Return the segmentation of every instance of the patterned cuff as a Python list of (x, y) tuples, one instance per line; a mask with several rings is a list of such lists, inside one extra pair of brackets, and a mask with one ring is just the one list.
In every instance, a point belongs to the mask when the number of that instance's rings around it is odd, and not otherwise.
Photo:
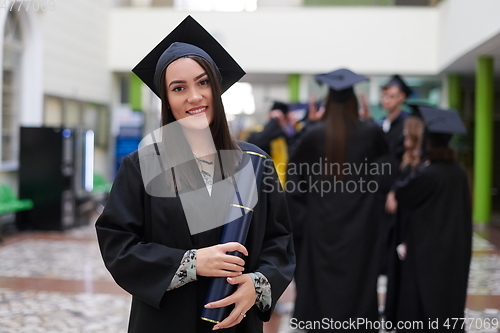
[(256, 295), (256, 301), (255, 303), (259, 310), (263, 312), (267, 311), (271, 308), (272, 298), (271, 290), (271, 286), (267, 278), (263, 274), (259, 272), (249, 273), (250, 277), (251, 277), (255, 287)]
[(179, 267), (173, 277), (167, 291), (178, 288), (190, 282), (197, 280), (196, 273), (196, 250), (189, 250), (185, 252), (185, 253), (182, 259)]

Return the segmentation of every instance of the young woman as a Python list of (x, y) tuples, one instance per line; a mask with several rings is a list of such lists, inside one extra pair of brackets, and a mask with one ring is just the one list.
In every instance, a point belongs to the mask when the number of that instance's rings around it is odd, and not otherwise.
[[(269, 158), (264, 152), (251, 144), (235, 142), (230, 136), (220, 93), (240, 78), (244, 73), (218, 43), (192, 18), (188, 17), (147, 56), (134, 70), (162, 100), (162, 141), (142, 148), (126, 157), (117, 173), (107, 205), (96, 223), (98, 238), (104, 262), (118, 284), (133, 296), (128, 332), (206, 332), (224, 328), (228, 332), (262, 332), (262, 321), (268, 320), (276, 302), (291, 280), (295, 265), (295, 261), (286, 204), (282, 191), (273, 185), (279, 183), (272, 163), (267, 163), (260, 183), (256, 184), (259, 191), (245, 245), (234, 242), (219, 244), (224, 227), (218, 218), (224, 218), (227, 206), (216, 206), (222, 198), (227, 198), (227, 187), (219, 184), (232, 184), (242, 152)], [(211, 277), (226, 277), (229, 284), (237, 285), (237, 290), (227, 298), (206, 304), (205, 298)], [(213, 309), (230, 305), (230, 311), (225, 319), (217, 324), (200, 318), (203, 308)], [(145, 175), (154, 162), (160, 165), (162, 173)], [(244, 254), (243, 258), (228, 254), (235, 251)], [(225, 159), (224, 151), (235, 152)], [(193, 207), (192, 200), (200, 204)]]
[(465, 128), (456, 112), (440, 110), (428, 107), (419, 107), (419, 112), (426, 126), (425, 160), (412, 175), (397, 183), (395, 187), (395, 196), (399, 209), (406, 211), (404, 239), (406, 244), (406, 254), (400, 264), (397, 281), (397, 304), (395, 308), (394, 321), (423, 322), (423, 327), (397, 331), (420, 332), (444, 331), (465, 332), (462, 325), (451, 325), (452, 318), (463, 318), (466, 299), (469, 268), (471, 257), (472, 229), (470, 194), (467, 174), (455, 160), (455, 151), (448, 145), (453, 133), (465, 133)]
[[(395, 324), (395, 319), (399, 286), (399, 276), (401, 268), (401, 261), (405, 259), (407, 250), (405, 235), (407, 223), (411, 215), (409, 211), (399, 208), (395, 195), (395, 187), (387, 194), (385, 206), (385, 210), (389, 213), (395, 215), (395, 222), (388, 239), (389, 245), (389, 249), (387, 267), (387, 289), (384, 307), (384, 311), (385, 319)], [(400, 165), (396, 184), (417, 171), (423, 161), (424, 122), (419, 116), (411, 115), (405, 118), (403, 127), (404, 143), (405, 150), (402, 157), (402, 161)]]
[[(424, 126), (423, 120), (419, 117), (415, 116), (409, 116), (405, 118), (403, 127), (404, 145), (405, 150), (402, 156), (402, 161), (399, 167), (400, 168), (399, 175), (399, 180), (405, 179), (407, 176), (416, 171), (421, 162), (423, 150)], [(386, 211), (391, 214), (396, 213), (397, 206), (397, 202), (395, 199), (395, 195), (394, 191), (390, 191), (387, 196), (386, 205)]]
[[(358, 117), (358, 104), (352, 85), (367, 78), (344, 69), (316, 76), (317, 80), (326, 83), (330, 88), (326, 99), (325, 110), (321, 121), (307, 132), (290, 158), (288, 179), (296, 185), (287, 185), (290, 206), (295, 208), (302, 207), (305, 215), (291, 214), (295, 235), (299, 243), (296, 248), (299, 252), (295, 279), (297, 292), (294, 317), (302, 323), (323, 322), (323, 318), (327, 318), (326, 324), (321, 326), (301, 326), (311, 332), (340, 330), (338, 324), (343, 325), (340, 329), (347, 331), (353, 326), (344, 325), (349, 321), (365, 320), (378, 321), (377, 286), (378, 267), (377, 254), (377, 239), (376, 198), (377, 184), (373, 181), (378, 169), (374, 161), (388, 149), (380, 127), (373, 122), (361, 122)], [(356, 330), (379, 332), (361, 323)]]

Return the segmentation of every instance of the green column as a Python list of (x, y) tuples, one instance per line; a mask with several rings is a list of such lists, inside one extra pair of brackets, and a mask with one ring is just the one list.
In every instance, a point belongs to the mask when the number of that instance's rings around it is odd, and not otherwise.
[(300, 83), (300, 74), (289, 74), (288, 76), (288, 80), (289, 94), (290, 102), (297, 102), (299, 101)]
[(449, 74), (447, 78), (448, 78), (448, 102), (449, 108), (455, 109), (461, 113), (462, 113), (462, 77), (457, 74)]
[(133, 73), (130, 74), (129, 91), (129, 102), (132, 109), (132, 110), (137, 111), (142, 111), (142, 82), (140, 78)]
[(476, 79), (475, 123), (474, 163), (473, 210), (473, 219), (475, 224), (485, 224), (490, 221), (492, 200), (491, 195), (492, 180), (493, 150), (493, 105), (494, 87), (493, 89), (494, 76), (493, 59), (488, 56), (480, 56), (477, 58)]

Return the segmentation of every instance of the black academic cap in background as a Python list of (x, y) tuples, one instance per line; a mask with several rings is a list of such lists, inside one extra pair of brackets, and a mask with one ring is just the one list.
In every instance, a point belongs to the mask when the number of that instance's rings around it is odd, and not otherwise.
[(441, 109), (430, 106), (416, 105), (414, 104), (410, 105), (414, 114), (422, 118), (424, 122), (426, 130), (430, 133), (451, 134), (466, 134), (467, 132), (466, 128), (459, 115), (455, 110), (450, 109), (450, 110)]
[(392, 76), (390, 80), (383, 86), (383, 89), (387, 89), (391, 86), (397, 86), (406, 96), (407, 98), (412, 92), (412, 91), (400, 76), (396, 74)]
[(315, 79), (316, 79), (318, 83), (324, 83), (328, 85), (332, 91), (332, 98), (338, 102), (344, 102), (353, 96), (354, 96), (353, 86), (358, 83), (369, 79), (362, 75), (357, 74), (347, 69), (340, 69), (325, 74), (321, 74), (315, 75)]
[(188, 55), (199, 55), (212, 63), (220, 74), (222, 80), (221, 84), (222, 92), (226, 91), (230, 87), (246, 74), (243, 70), (215, 38), (210, 35), (199, 23), (190, 16), (188, 16), (171, 32), (143, 59), (132, 70), (156, 95), (160, 96), (159, 90), (160, 88), (159, 82), (163, 79), (163, 73), (165, 69), (170, 63), (179, 58)]
[(270, 111), (275, 110), (277, 109), (282, 111), (285, 114), (287, 114), (289, 110), (289, 106), (285, 103), (278, 101), (274, 101), (274, 102), (270, 110)]

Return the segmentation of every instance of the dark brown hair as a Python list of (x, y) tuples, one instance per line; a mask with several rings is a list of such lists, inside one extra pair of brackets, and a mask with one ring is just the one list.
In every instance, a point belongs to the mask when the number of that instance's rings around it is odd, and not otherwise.
[[(356, 96), (354, 95), (344, 102), (339, 102), (334, 99), (335, 92), (331, 89), (330, 89), (326, 100), (325, 109), (322, 119), (325, 123), (326, 127), (326, 134), (325, 153), (328, 164), (333, 163), (337, 163), (342, 168), (346, 158), (347, 143), (353, 127), (359, 123), (358, 110), (358, 102)], [(326, 172), (326, 176), (338, 176), (341, 180), (343, 177), (343, 173), (338, 174), (339, 168), (333, 168), (331, 175), (327, 169)]]
[(402, 157), (401, 169), (409, 165), (413, 169), (415, 169), (421, 161), (421, 156), (422, 146), (424, 138), (424, 124), (422, 119), (418, 117), (414, 116), (407, 116), (404, 121), (404, 127), (403, 132), (406, 140), (408, 138), (411, 140), (414, 146), (410, 148), (405, 147), (405, 151)]
[[(222, 150), (241, 150), (234, 140), (231, 136), (224, 108), (221, 97), (221, 86), (216, 72), (210, 62), (200, 56), (192, 55), (187, 55), (184, 57), (192, 59), (198, 63), (206, 72), (209, 80), (212, 93), (212, 100), (213, 118), (209, 125), (215, 147), (219, 155), (220, 167), (225, 178), (234, 172), (234, 167), (228, 169), (225, 162), (226, 170), (222, 166), (222, 159), (219, 152)], [(160, 95), (161, 97), (161, 125), (164, 126), (173, 122), (176, 120), (169, 105), (168, 100), (165, 79), (166, 68), (162, 75), (163, 79), (161, 83)], [(195, 173), (200, 171), (188, 167), (186, 168), (179, 168), (175, 176), (176, 186), (179, 191), (181, 184), (188, 184), (189, 187), (195, 188)], [(179, 142), (179, 140), (184, 140), (186, 145), (176, 145), (173, 147), (186, 147), (187, 143), (183, 133), (177, 126), (177, 131), (167, 131), (164, 140), (174, 140), (166, 142)], [(179, 148), (179, 156), (185, 156), (185, 160), (190, 161), (193, 157), (191, 152), (181, 152)]]
[(456, 153), (454, 149), (448, 145), (451, 138), (452, 134), (445, 134), (429, 133), (427, 137), (427, 158), (432, 162), (450, 162), (456, 160)]

